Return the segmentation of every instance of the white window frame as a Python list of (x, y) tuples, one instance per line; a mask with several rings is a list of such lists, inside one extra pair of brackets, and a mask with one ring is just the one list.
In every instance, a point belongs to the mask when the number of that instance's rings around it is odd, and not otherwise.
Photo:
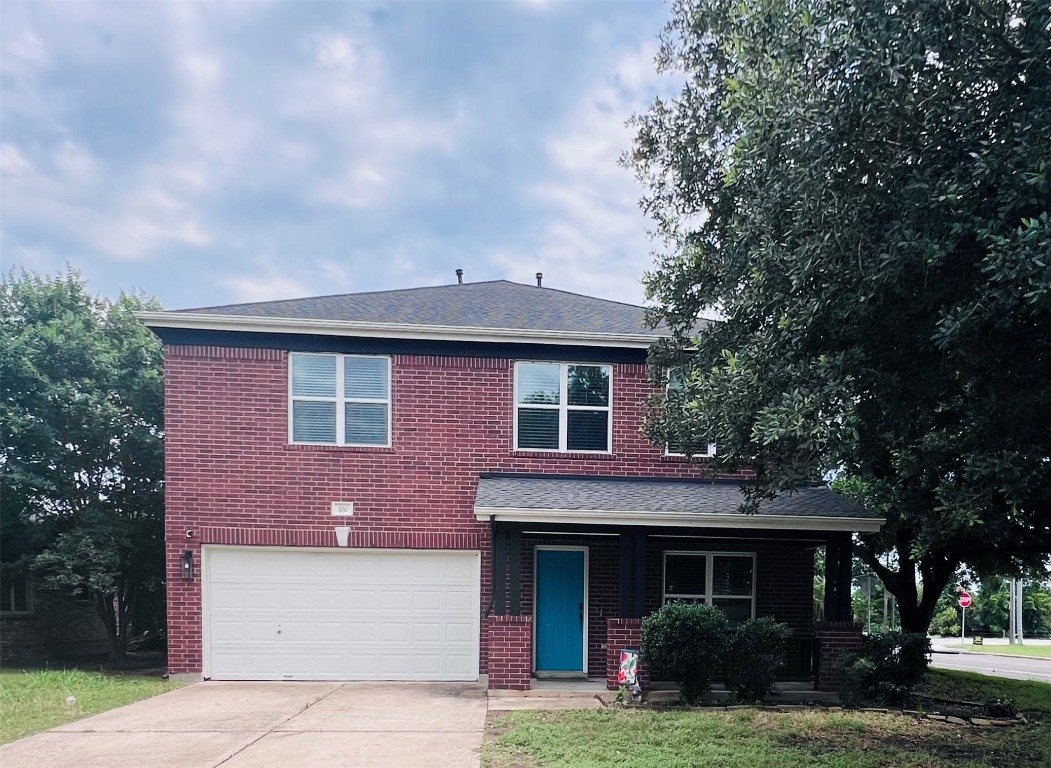
[(18, 582), (16, 582), (9, 578), (5, 578), (2, 587), (6, 592), (6, 596), (10, 598), (12, 607), (15, 603), (13, 592), (16, 583), (25, 583), (26, 597), (26, 610), (0, 610), (0, 615), (7, 616), (27, 616), (33, 614), (34, 602), (34, 587), (31, 575), (28, 571), (17, 575)]
[[(290, 352), (288, 359), (288, 440), (290, 444), (302, 445), (360, 447), (373, 448), (389, 448), (392, 444), (392, 436), (393, 386), (391, 357), (386, 355), (298, 352)], [(294, 440), (294, 422), (293, 404), (296, 401), (335, 403), (336, 411), (336, 443), (299, 441)], [(298, 356), (331, 357), (336, 359), (336, 368), (335, 397), (293, 395), (293, 359)], [(350, 397), (345, 397), (345, 366), (343, 361), (348, 358), (382, 359), (386, 361), (388, 389), (386, 399)], [(345, 403), (370, 403), (387, 405), (387, 443), (345, 443), (346, 425)]]
[[(687, 454), (680, 452), (672, 452), (669, 448), (668, 442), (663, 445), (664, 457), (674, 457), (685, 458)], [(709, 442), (706, 454), (693, 454), (697, 457), (710, 458), (716, 456), (716, 444)], [(667, 394), (670, 390), (671, 376), (673, 369), (667, 369), (667, 382), (665, 386), (666, 400)]]
[[(513, 450), (518, 452), (611, 455), (613, 450), (614, 366), (608, 363), (582, 362), (563, 362), (547, 360), (521, 360), (515, 362), (513, 382), (512, 403), (514, 412), (513, 425)], [(568, 370), (570, 366), (584, 366), (606, 368), (609, 373), (609, 404), (605, 406), (569, 406), (568, 401)], [(559, 404), (534, 404), (518, 402), (518, 394), (519, 372), (522, 365), (559, 365)], [(559, 448), (521, 448), (518, 443), (519, 421), (519, 412), (521, 408), (530, 409), (555, 410), (559, 412)], [(604, 411), (608, 412), (607, 425), (607, 449), (601, 451), (578, 449), (568, 449), (568, 411)]]
[[(750, 601), (750, 619), (756, 619), (757, 565), (757, 555), (753, 552), (694, 551), (667, 550), (662, 553), (661, 592), (662, 596), (661, 605), (666, 605), (669, 599), (687, 599), (699, 602), (714, 607), (714, 600), (718, 599), (749, 600), (747, 596), (718, 594), (713, 592), (714, 584), (714, 557), (735, 557), (750, 558), (752, 562), (752, 579)], [(684, 594), (674, 593), (670, 595), (666, 592), (667, 561), (668, 555), (675, 556), (692, 556), (705, 558), (705, 582), (706, 592), (702, 594)]]

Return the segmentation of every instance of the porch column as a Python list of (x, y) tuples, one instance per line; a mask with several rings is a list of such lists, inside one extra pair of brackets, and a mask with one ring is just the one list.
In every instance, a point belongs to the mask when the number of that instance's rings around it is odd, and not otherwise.
[(642, 528), (619, 534), (619, 618), (642, 618), (645, 612), (645, 586), (646, 532)]
[(853, 567), (853, 545), (851, 533), (844, 533), (840, 545), (837, 597), (839, 602), (838, 607), (838, 621), (853, 622), (852, 593)]
[[(646, 531), (640, 527), (622, 532), (619, 536), (619, 617), (607, 618), (606, 651), (607, 656), (606, 673), (607, 688), (615, 691), (618, 687), (618, 674), (621, 650), (628, 649), (641, 650), (642, 632), (642, 618), (645, 613), (646, 549)], [(640, 684), (644, 690), (649, 688), (649, 675), (644, 661), (640, 660), (637, 675)]]
[(634, 608), (633, 617), (640, 619), (645, 615), (645, 594), (646, 534), (643, 529), (639, 529), (635, 531), (634, 552), (635, 559), (634, 570), (634, 583), (633, 598)]
[(830, 622), (852, 621), (851, 589), (852, 577), (852, 541), (850, 533), (838, 533), (829, 535), (825, 550), (825, 573), (824, 620)]
[(507, 530), (504, 525), (493, 522), (491, 526), (492, 546), (492, 607), (490, 613), (497, 616), (507, 615), (506, 587), (508, 558), (508, 541)]
[(521, 613), (521, 599), (522, 595), (521, 576), (521, 530), (517, 526), (510, 529), (508, 537), (509, 579), (508, 589), (509, 595), (509, 614), (518, 617)]

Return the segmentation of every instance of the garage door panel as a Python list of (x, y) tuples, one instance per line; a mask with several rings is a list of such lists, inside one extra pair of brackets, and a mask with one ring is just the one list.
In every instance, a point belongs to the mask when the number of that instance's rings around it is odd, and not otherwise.
[(479, 591), (479, 561), (477, 553), (357, 550), (317, 550), (206, 547), (208, 674), (215, 679), (473, 680), (478, 677)]
[(469, 622), (455, 623), (447, 622), (444, 626), (446, 635), (445, 640), (450, 643), (456, 643), (469, 644), (473, 643), (476, 630), (474, 624)]
[(429, 590), (427, 591), (416, 591), (413, 595), (413, 609), (418, 612), (423, 611), (441, 611), (443, 607), (442, 593), (436, 591)]
[(462, 612), (466, 614), (471, 614), (475, 610), (476, 594), (471, 590), (461, 589), (459, 590), (449, 590), (446, 594), (446, 610), (453, 612)]

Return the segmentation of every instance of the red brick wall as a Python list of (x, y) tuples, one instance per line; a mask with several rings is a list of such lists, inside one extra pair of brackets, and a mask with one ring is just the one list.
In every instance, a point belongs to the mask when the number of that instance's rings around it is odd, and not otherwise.
[(834, 691), (838, 689), (839, 679), (835, 669), (836, 662), (841, 655), (857, 650), (862, 645), (862, 624), (853, 622), (822, 622), (817, 623), (816, 632), (820, 658), (818, 669), (817, 690)]
[(528, 690), (531, 686), (532, 664), (532, 616), (491, 616), (487, 621), (489, 656), (488, 662), (489, 688), (511, 690)]
[[(700, 468), (666, 456), (640, 432), (647, 399), (652, 392), (642, 364), (614, 364), (614, 434), (612, 455), (515, 452), (512, 447), (513, 359), (394, 355), (392, 362), (392, 448), (292, 446), (288, 444), (287, 353), (280, 350), (168, 345), (165, 349), (166, 383), (166, 527), (169, 586), (169, 662), (172, 672), (201, 672), (200, 577), (189, 583), (179, 579), (179, 554), (191, 548), (199, 564), (201, 543), (273, 543), (295, 546), (334, 546), (333, 526), (349, 524), (354, 546), (452, 546), (482, 550), (482, 608), (490, 603), (489, 525), (474, 520), (473, 499), (478, 473), (498, 471), (548, 472), (595, 475), (696, 477)], [(353, 501), (356, 509), (352, 518), (330, 517), (331, 501)], [(483, 636), (481, 668), (485, 672), (488, 644)]]
[[(618, 676), (620, 661), (620, 654), (623, 649), (630, 648), (641, 650), (642, 636), (641, 619), (630, 619), (612, 618), (607, 620), (607, 635), (608, 647), (606, 655), (606, 682), (608, 690), (615, 690), (619, 689)], [(650, 687), (650, 677), (649, 672), (644, 662), (640, 657), (637, 673), (638, 683), (644, 691)]]
[[(756, 575), (756, 618), (769, 616), (787, 624), (791, 629), (813, 631), (813, 550), (806, 545), (789, 541), (701, 539), (693, 538), (650, 537), (648, 541), (645, 604), (647, 613), (661, 606), (664, 550), (757, 552)], [(607, 628), (609, 619), (619, 617), (619, 545), (616, 537), (559, 536), (555, 537), (522, 536), (522, 614), (533, 615), (535, 548), (540, 545), (585, 546), (588, 550), (589, 577), (588, 588), (588, 676), (596, 679), (608, 675), (608, 647)]]

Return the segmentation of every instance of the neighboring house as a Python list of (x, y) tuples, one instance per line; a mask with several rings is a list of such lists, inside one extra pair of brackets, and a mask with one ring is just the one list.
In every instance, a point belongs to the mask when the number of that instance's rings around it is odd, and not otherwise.
[(28, 571), (18, 572), (6, 572), (0, 582), (0, 661), (4, 664), (73, 661), (97, 658), (107, 653), (108, 643), (105, 630), (92, 604), (44, 588)]
[[(166, 520), (170, 671), (215, 679), (312, 680), (486, 680), (491, 688), (528, 688), (535, 676), (612, 678), (620, 649), (640, 644), (640, 618), (669, 600), (701, 601), (721, 607), (732, 620), (771, 615), (793, 629), (792, 674), (813, 675), (813, 657), (827, 672), (829, 655), (858, 641), (860, 629), (850, 621), (850, 532), (877, 530), (882, 521), (827, 489), (809, 488), (765, 504), (755, 516), (738, 513), (744, 476), (704, 482), (701, 463), (670, 454), (641, 432), (652, 387), (647, 381), (646, 352), (660, 334), (645, 328), (643, 308), (545, 288), (499, 281), (141, 314), (165, 344)], [(826, 623), (815, 626), (813, 615), (814, 552), (827, 547)]]

